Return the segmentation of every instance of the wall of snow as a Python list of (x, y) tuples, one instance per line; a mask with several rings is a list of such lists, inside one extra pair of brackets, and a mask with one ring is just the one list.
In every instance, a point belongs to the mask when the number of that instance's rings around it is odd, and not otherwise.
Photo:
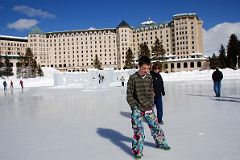
[[(125, 82), (127, 81), (130, 75), (136, 72), (136, 70), (121, 70), (107, 69), (101, 70), (91, 69), (87, 71), (89, 72), (78, 72), (72, 73), (74, 72), (64, 73), (58, 73), (54, 74), (54, 86), (71, 86), (76, 85), (81, 86), (87, 88), (93, 88), (106, 87), (112, 85), (121, 85), (121, 80), (120, 80), (122, 76), (125, 78)], [(104, 76), (104, 78), (102, 82), (99, 77), (99, 76)]]

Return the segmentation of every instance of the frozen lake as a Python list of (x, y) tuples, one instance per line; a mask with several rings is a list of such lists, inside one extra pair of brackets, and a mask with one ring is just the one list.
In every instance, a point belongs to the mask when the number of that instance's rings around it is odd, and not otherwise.
[[(19, 89), (15, 89), (12, 93), (9, 89), (6, 95), (0, 89), (0, 160), (69, 160), (86, 159), (109, 160), (124, 160), (131, 159), (131, 142), (132, 132), (130, 118), (130, 109), (125, 99), (126, 95), (126, 88), (118, 87), (110, 87), (105, 89), (95, 90), (86, 90), (76, 87), (43, 87), (39, 88), (25, 88), (23, 92)], [(145, 123), (145, 131), (146, 137), (145, 141), (144, 156), (142, 159), (151, 160), (218, 160), (239, 160), (240, 156), (240, 85), (239, 80), (224, 80), (222, 84), (222, 98), (215, 98), (211, 81), (168, 82), (165, 83), (166, 96), (164, 98), (164, 119), (165, 123), (162, 127), (172, 150), (166, 151), (156, 149), (149, 131)]]

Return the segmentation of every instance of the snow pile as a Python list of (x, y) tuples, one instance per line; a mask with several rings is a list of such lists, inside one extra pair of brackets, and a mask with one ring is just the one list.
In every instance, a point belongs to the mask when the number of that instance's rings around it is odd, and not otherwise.
[[(47, 67), (42, 67), (42, 69), (44, 73), (44, 77), (30, 78), (26, 79), (22, 79), (24, 84), (23, 83), (24, 87), (37, 87), (48, 86), (52, 86), (54, 85), (53, 76), (56, 73), (60, 73), (56, 69)], [(1, 85), (4, 80), (5, 79), (8, 85), (9, 88), (10, 86), (10, 81), (14, 82), (13, 83), (14, 88), (21, 88), (21, 87), (19, 83), (21, 78), (16, 78), (16, 74), (14, 76), (8, 77), (3, 77), (0, 81)], [(14, 66), (13, 71), (15, 74), (16, 72), (16, 68)], [(3, 86), (0, 87), (1, 88), (3, 88)]]
[(44, 78), (53, 78), (53, 75), (61, 72), (53, 68), (46, 67), (42, 67), (42, 69), (44, 73)]

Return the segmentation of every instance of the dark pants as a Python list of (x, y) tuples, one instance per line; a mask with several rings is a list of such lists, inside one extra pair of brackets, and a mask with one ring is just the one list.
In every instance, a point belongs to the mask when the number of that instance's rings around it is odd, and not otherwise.
[(122, 86), (124, 87), (124, 82), (122, 82)]
[(216, 81), (218, 82), (214, 82), (214, 91), (217, 97), (220, 97), (221, 93), (221, 81)]
[(157, 111), (157, 115), (158, 121), (160, 124), (162, 122), (163, 112), (163, 107), (162, 96), (156, 96), (158, 97), (154, 97), (154, 102), (156, 106)]

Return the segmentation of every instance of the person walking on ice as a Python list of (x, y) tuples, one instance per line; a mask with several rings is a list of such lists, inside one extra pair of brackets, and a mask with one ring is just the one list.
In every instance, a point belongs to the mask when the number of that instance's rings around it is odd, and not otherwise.
[(10, 84), (10, 88), (13, 89), (13, 81), (11, 79)]
[(140, 159), (143, 155), (143, 150), (144, 140), (145, 136), (144, 133), (143, 118), (145, 120), (151, 130), (151, 134), (156, 144), (156, 148), (167, 150), (171, 149), (167, 142), (163, 131), (160, 127), (160, 125), (156, 117), (153, 109), (154, 105), (154, 96), (153, 83), (152, 76), (149, 74), (151, 62), (148, 56), (142, 56), (139, 60), (139, 69), (135, 74), (131, 75), (127, 83), (127, 95), (126, 99), (132, 111), (131, 116), (132, 128), (134, 133), (132, 141), (132, 151), (136, 159)]
[(20, 83), (22, 90), (23, 88), (23, 81), (21, 79), (20, 81), (19, 85)]
[(213, 72), (212, 77), (212, 79), (214, 83), (214, 91), (216, 95), (216, 97), (220, 97), (221, 95), (221, 82), (223, 78), (223, 75), (221, 71), (219, 71), (219, 68), (215, 68), (217, 69)]
[(123, 76), (120, 78), (122, 87), (124, 87), (125, 78)]
[(7, 90), (7, 83), (5, 79), (3, 82), (4, 90), (5, 93)]

